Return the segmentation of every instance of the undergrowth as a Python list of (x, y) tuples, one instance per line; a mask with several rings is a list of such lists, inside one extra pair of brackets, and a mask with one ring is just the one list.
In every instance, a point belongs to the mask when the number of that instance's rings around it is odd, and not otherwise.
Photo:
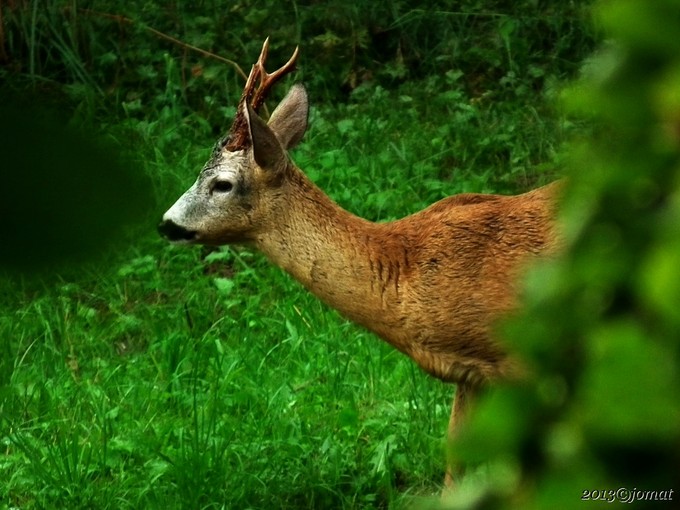
[[(243, 248), (206, 249), (169, 246), (154, 233), (154, 223), (195, 177), (217, 138), (228, 127), (243, 82), (232, 65), (193, 51), (188, 44), (235, 59), (247, 70), (265, 33), (272, 35), (272, 62), (281, 62), (299, 41), (303, 45), (300, 78), (309, 87), (312, 105), (310, 131), (292, 156), (299, 166), (343, 207), (370, 220), (384, 221), (410, 214), (443, 197), (458, 192), (520, 192), (559, 176), (558, 150), (565, 137), (584, 130), (563, 118), (555, 105), (559, 87), (592, 45), (593, 36), (577, 15), (588, 2), (548, 2), (543, 8), (522, 1), (515, 11), (503, 2), (463, 1), (461, 12), (452, 12), (444, 2), (416, 8), (401, 2), (347, 6), (343, 3), (298, 2), (290, 10), (275, 4), (206, 2), (126, 5), (110, 2), (0, 2), (5, 29), (0, 60), (3, 92), (30, 90), (68, 123), (105, 137), (150, 184), (146, 199), (149, 213), (128, 229), (120, 242), (90, 262), (75, 266), (63, 265), (36, 279), (32, 271), (14, 272), (10, 265), (0, 284), (0, 509), (76, 508), (405, 508), (439, 492), (444, 470), (444, 438), (453, 389), (424, 375), (407, 359), (324, 306), (258, 254)], [(61, 198), (60, 207), (79, 207), (78, 197)], [(175, 37), (181, 44), (162, 38), (150, 29)]]

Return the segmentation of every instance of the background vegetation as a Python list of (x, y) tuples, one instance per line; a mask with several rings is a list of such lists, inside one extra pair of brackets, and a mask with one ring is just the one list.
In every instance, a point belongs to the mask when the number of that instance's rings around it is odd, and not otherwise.
[[(297, 79), (308, 85), (313, 105), (311, 129), (293, 159), (341, 205), (369, 219), (385, 220), (411, 213), (444, 196), (461, 191), (516, 192), (554, 178), (564, 164), (575, 169), (566, 210), (573, 255), (537, 276), (529, 291), (529, 319), (510, 325), (508, 334), (542, 364), (532, 385), (493, 393), (457, 454), (490, 467), (488, 476), (472, 477), (457, 506), (514, 505), (521, 507), (579, 504), (583, 488), (603, 489), (630, 482), (665, 490), (677, 461), (677, 351), (677, 191), (677, 144), (657, 134), (677, 120), (677, 67), (673, 1), (655, 0), (646, 9), (611, 12), (603, 24), (624, 42), (622, 51), (594, 61), (586, 93), (570, 95), (580, 107), (571, 119), (556, 109), (559, 92), (593, 50), (598, 37), (589, 20), (590, 2), (470, 0), (455, 2), (158, 2), (6, 0), (0, 3), (0, 151), (0, 212), (5, 221), (0, 296), (0, 508), (397, 508), (426, 504), (439, 489), (445, 459), (443, 443), (452, 389), (426, 377), (409, 361), (327, 309), (257, 254), (238, 249), (207, 250), (170, 247), (154, 234), (155, 221), (195, 177), (216, 138), (227, 128), (244, 80), (235, 62), (247, 71), (266, 35), (272, 36), (271, 62), (285, 61), (296, 43), (303, 48)], [(565, 138), (595, 139), (590, 149), (558, 152)]]
[(679, 2), (661, 0), (648, 3), (629, 1), (599, 3), (594, 15), (614, 40), (587, 65), (584, 79), (564, 96), (570, 109), (593, 120), (594, 129), (587, 143), (573, 143), (568, 150), (569, 181), (564, 199), (562, 219), (569, 249), (562, 258), (537, 269), (527, 284), (527, 305), (522, 314), (505, 326), (505, 334), (532, 362), (532, 376), (524, 385), (501, 389), (486, 398), (455, 452), (471, 463), (483, 460), (489, 476), (459, 499), (460, 506), (480, 508), (578, 508), (585, 500), (645, 507), (677, 504), (680, 481), (680, 296), (680, 215), (680, 42), (675, 35), (680, 28)]

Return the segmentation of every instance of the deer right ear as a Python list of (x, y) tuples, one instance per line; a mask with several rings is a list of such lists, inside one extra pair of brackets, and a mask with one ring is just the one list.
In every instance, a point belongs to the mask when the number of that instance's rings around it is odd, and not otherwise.
[(247, 122), (252, 145), (253, 155), (256, 163), (262, 168), (269, 170), (276, 170), (286, 163), (287, 157), (283, 148), (277, 137), (264, 120), (261, 119), (248, 103), (244, 112)]
[(309, 104), (306, 90), (302, 84), (295, 84), (273, 112), (269, 120), (268, 125), (279, 140), (285, 150), (295, 147), (302, 139), (307, 127), (308, 123)]

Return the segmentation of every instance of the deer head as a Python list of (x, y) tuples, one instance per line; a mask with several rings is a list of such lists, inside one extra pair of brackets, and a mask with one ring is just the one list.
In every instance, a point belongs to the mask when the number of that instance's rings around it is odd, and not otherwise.
[(243, 91), (233, 123), (228, 135), (217, 143), (210, 158), (193, 184), (164, 215), (158, 228), (161, 234), (172, 242), (216, 245), (251, 241), (259, 230), (273, 221), (276, 211), (285, 205), (286, 194), (281, 192), (291, 163), (286, 152), (302, 139), (307, 126), (308, 100), (304, 87), (299, 84), (294, 85), (266, 122), (257, 113), (274, 83), (294, 68), (298, 53), (298, 48), (284, 66), (270, 74), (263, 69), (268, 53), (268, 38), (264, 44), (258, 61), (253, 66)]

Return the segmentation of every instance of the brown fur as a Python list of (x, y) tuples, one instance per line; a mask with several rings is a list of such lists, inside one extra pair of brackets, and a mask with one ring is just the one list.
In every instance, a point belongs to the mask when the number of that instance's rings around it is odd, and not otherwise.
[[(554, 183), (518, 196), (464, 194), (446, 198), (419, 212), (390, 223), (374, 223), (345, 212), (318, 188), (288, 158), (285, 151), (299, 142), (307, 126), (308, 99), (303, 86), (295, 85), (274, 112), (268, 124), (258, 117), (247, 103), (238, 107), (244, 123), (233, 136), (249, 140), (238, 152), (220, 145), (196, 182), (166, 213), (159, 230), (173, 241), (206, 244), (251, 243), (329, 305), (370, 330), (408, 356), (433, 377), (458, 384), (448, 433), (454, 435), (470, 396), (485, 382), (516, 376), (520, 370), (509, 350), (492, 335), (495, 321), (518, 305), (518, 278), (533, 258), (553, 252), (558, 247), (554, 224), (556, 198), (561, 185)], [(449, 465), (446, 481), (450, 484), (455, 471)]]
[[(455, 435), (472, 394), (484, 382), (515, 375), (518, 370), (512, 356), (492, 335), (493, 322), (516, 305), (518, 278), (523, 267), (537, 255), (549, 253), (557, 247), (552, 218), (559, 184), (555, 183), (519, 196), (464, 194), (443, 199), (422, 211), (391, 223), (373, 223), (352, 215), (334, 203), (291, 163), (282, 193), (288, 196), (287, 207), (277, 212), (275, 224), (268, 225), (255, 239), (255, 244), (273, 263), (282, 267), (314, 294), (350, 319), (364, 326), (413, 359), (423, 370), (440, 379), (458, 384), (448, 430), (449, 438)], [(448, 461), (444, 485), (450, 490), (463, 469)]]
[(532, 257), (552, 250), (555, 245), (552, 220), (557, 183), (517, 196), (465, 194), (446, 198), (411, 216), (390, 223), (373, 223), (357, 217), (340, 208), (291, 164), (283, 193), (288, 196), (287, 207), (276, 213), (277, 225), (270, 225), (255, 237), (255, 244), (274, 263), (283, 268), (317, 296), (350, 319), (364, 326), (410, 357), (431, 375), (448, 382), (477, 384), (513, 373), (514, 364), (506, 349), (492, 339), (493, 321), (516, 304), (517, 277), (522, 268)]

